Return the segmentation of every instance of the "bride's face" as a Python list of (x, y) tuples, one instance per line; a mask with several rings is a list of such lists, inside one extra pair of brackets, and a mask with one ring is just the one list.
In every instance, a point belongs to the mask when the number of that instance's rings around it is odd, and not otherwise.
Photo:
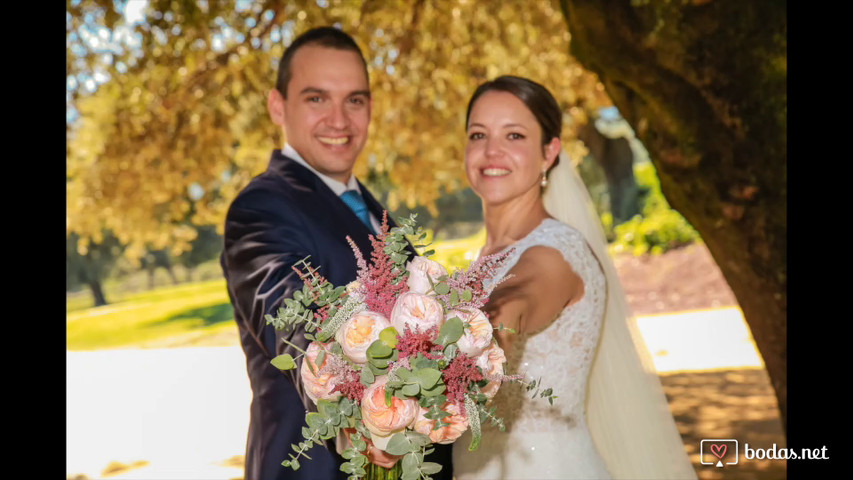
[[(539, 195), (542, 172), (548, 168), (553, 161), (554, 156), (548, 155), (551, 160), (546, 159), (546, 151), (553, 149), (554, 140), (543, 149), (542, 142), (542, 130), (535, 116), (519, 98), (509, 92), (497, 91), (488, 91), (478, 98), (472, 107), (468, 123), (465, 163), (467, 176), (472, 188), (486, 204), (500, 204), (527, 195)], [(557, 145), (559, 150), (559, 139), (554, 139)]]

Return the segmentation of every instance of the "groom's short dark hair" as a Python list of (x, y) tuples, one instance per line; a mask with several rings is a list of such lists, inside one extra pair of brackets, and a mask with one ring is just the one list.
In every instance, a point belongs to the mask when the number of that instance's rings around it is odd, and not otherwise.
[(287, 99), (287, 87), (292, 76), (291, 66), (293, 57), (300, 48), (307, 45), (314, 45), (341, 50), (357, 52), (365, 66), (365, 74), (369, 81), (366, 62), (359, 46), (351, 36), (335, 27), (326, 26), (311, 29), (298, 36), (286, 49), (279, 63), (276, 87), (283, 97)]

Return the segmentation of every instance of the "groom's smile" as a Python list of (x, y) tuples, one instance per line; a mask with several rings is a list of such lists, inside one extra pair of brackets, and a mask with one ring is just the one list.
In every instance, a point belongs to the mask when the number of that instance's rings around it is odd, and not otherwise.
[(348, 143), (350, 137), (340, 137), (336, 138), (330, 137), (318, 137), (318, 140), (325, 144), (335, 146), (342, 145)]

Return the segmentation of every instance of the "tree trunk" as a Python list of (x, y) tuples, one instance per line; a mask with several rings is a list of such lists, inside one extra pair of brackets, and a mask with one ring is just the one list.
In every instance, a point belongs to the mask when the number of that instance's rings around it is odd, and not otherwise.
[(108, 303), (105, 297), (101, 283), (99, 280), (90, 280), (86, 282), (90, 289), (92, 293), (95, 307), (107, 305)]
[(571, 53), (587, 68), (598, 74), (612, 100), (647, 149), (660, 177), (661, 189), (670, 204), (698, 230), (736, 296), (766, 366), (777, 397), (783, 428), (787, 429), (787, 312), (786, 221), (787, 23), (785, 2), (726, 2), (703, 0), (688, 2), (634, 2), (627, 0), (560, 0), (571, 36)]

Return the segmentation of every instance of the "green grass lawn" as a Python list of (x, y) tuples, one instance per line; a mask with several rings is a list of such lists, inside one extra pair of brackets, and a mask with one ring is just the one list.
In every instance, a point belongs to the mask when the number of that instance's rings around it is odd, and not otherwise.
[(224, 279), (215, 280), (160, 288), (146, 292), (129, 295), (122, 300), (104, 306), (72, 311), (66, 317), (67, 350), (90, 350), (136, 346), (171, 337), (183, 335), (216, 335), (226, 330), (237, 330), (233, 320), (233, 311), (226, 292)]
[[(227, 295), (224, 279), (165, 286), (151, 290), (133, 293), (108, 293), (109, 305), (91, 308), (91, 296), (87, 291), (67, 295), (66, 319), (67, 350), (92, 350), (118, 348), (157, 346), (218, 344), (224, 336), (232, 335), (229, 344), (237, 344), (237, 329), (233, 319), (233, 311)], [(484, 231), (467, 238), (437, 242), (431, 247), (437, 252), (431, 258), (447, 267), (450, 272), (457, 268), (466, 267), (474, 257), (484, 240)]]

